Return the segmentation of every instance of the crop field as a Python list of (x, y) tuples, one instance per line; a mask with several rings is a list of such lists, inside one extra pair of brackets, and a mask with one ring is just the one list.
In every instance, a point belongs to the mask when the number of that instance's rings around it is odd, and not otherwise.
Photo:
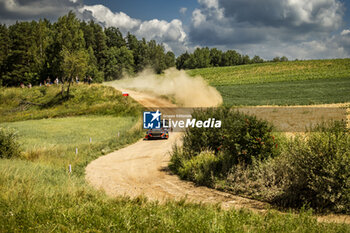
[(350, 98), (350, 65), (350, 59), (338, 59), (334, 60), (324, 60), (300, 61), (256, 64), (239, 66), (208, 68), (191, 70), (187, 71), (191, 76), (200, 75), (211, 85), (217, 88), (222, 95), (226, 106), (237, 105), (302, 105), (349, 102)]
[(304, 105), (325, 104), (350, 102), (350, 78), (340, 78), (338, 79), (317, 79), (313, 80), (291, 81), (264, 83), (251, 84), (233, 85), (228, 85), (216, 86), (217, 90), (221, 93), (225, 105), (229, 106), (232, 105), (253, 105), (251, 106), (260, 105)]

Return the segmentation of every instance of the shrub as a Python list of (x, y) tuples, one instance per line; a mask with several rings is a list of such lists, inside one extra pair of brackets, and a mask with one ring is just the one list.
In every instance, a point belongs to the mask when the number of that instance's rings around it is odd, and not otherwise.
[(209, 109), (196, 111), (192, 114), (194, 119), (206, 121), (209, 118), (214, 118), (222, 121), (222, 127), (218, 129), (216, 128), (189, 128), (185, 133), (183, 146), (184, 152), (190, 158), (196, 156), (205, 150), (214, 151), (216, 155), (218, 152), (222, 153), (222, 161), (218, 169), (222, 175), (226, 175), (233, 166), (240, 163), (247, 164), (251, 164), (253, 159), (260, 160), (266, 159), (275, 154), (275, 145), (274, 138), (271, 133), (273, 127), (265, 121), (259, 120), (255, 117), (231, 110), (228, 108), (218, 108), (214, 109)]
[(218, 188), (237, 194), (257, 199), (268, 202), (273, 202), (277, 196), (283, 195), (285, 187), (289, 187), (288, 186), (290, 182), (288, 175), (288, 164), (286, 158), (282, 156), (277, 156), (279, 157), (269, 159), (265, 161), (253, 161), (252, 165), (246, 166), (238, 165), (232, 168), (225, 181), (221, 185), (219, 184)]
[(334, 122), (326, 126), (324, 124), (315, 128), (318, 132), (311, 132), (306, 138), (298, 137), (290, 141), (287, 149), (284, 153), (288, 154), (289, 165), (288, 177), (290, 185), (285, 189), (283, 195), (276, 197), (276, 202), (284, 206), (299, 207), (306, 204), (315, 209), (325, 209), (340, 212), (350, 213), (350, 136), (349, 132), (346, 128), (345, 122)]
[(217, 167), (220, 162), (220, 158), (213, 153), (209, 151), (205, 151), (196, 156), (191, 158), (190, 160), (186, 160), (183, 162), (183, 166), (180, 167), (178, 173), (182, 179), (187, 179), (193, 181), (197, 184), (201, 185), (205, 185), (209, 187), (212, 187), (214, 183), (214, 174), (217, 174)]
[(18, 157), (20, 154), (19, 145), (16, 140), (16, 136), (15, 132), (6, 128), (0, 128), (0, 158), (3, 159), (7, 159), (15, 157)]

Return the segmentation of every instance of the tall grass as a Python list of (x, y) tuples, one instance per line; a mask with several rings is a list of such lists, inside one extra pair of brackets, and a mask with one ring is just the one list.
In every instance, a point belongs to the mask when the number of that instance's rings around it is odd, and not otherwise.
[(219, 207), (170, 201), (163, 205), (154, 202), (150, 202), (141, 197), (133, 199), (120, 197), (112, 199), (86, 185), (81, 177), (70, 175), (65, 171), (51, 166), (20, 160), (3, 160), (0, 164), (0, 232), (7, 232), (345, 232), (349, 231), (349, 227), (345, 225), (316, 223), (310, 212), (304, 212), (298, 215), (290, 214), (281, 215), (273, 211), (263, 214), (255, 214), (249, 211), (239, 210), (222, 211)]

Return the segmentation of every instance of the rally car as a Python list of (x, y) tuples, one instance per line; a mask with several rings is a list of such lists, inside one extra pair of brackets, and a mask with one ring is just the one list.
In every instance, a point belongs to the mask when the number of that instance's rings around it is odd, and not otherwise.
[(146, 135), (144, 139), (146, 140), (157, 139), (168, 139), (169, 137), (169, 133), (167, 128), (163, 127), (163, 125), (160, 125), (162, 126), (158, 129), (148, 129)]

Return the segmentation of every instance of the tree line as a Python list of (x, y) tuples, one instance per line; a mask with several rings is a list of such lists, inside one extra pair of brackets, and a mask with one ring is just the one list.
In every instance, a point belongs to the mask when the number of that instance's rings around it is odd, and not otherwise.
[[(49, 78), (53, 80), (58, 79), (62, 82), (73, 82), (77, 77), (81, 80), (87, 78), (96, 82), (108, 81), (120, 78), (124, 75), (132, 75), (148, 67), (152, 68), (158, 75), (168, 68), (176, 65), (176, 69), (189, 69), (224, 66), (231, 66), (266, 62), (261, 58), (255, 55), (252, 59), (247, 55), (240, 54), (234, 50), (222, 51), (215, 48), (196, 48), (193, 53), (186, 52), (175, 58), (173, 51), (166, 52), (162, 44), (157, 44), (155, 40), (146, 41), (145, 39), (138, 40), (136, 36), (130, 33), (124, 36), (118, 28), (112, 27), (104, 28), (92, 20), (88, 22), (79, 20), (73, 12), (69, 12), (67, 15), (60, 17), (55, 24), (46, 19), (28, 22), (17, 22), (10, 26), (0, 23), (0, 86), (15, 86), (31, 84), (36, 85)], [(279, 62), (288, 61), (286, 56), (273, 58), (272, 62)]]
[[(232, 66), (250, 64), (267, 62), (257, 55), (251, 58), (247, 55), (243, 55), (234, 50), (228, 50), (224, 52), (215, 48), (210, 48), (206, 47), (204, 48), (196, 48), (194, 52), (192, 53), (185, 52), (176, 59), (176, 65), (177, 69), (191, 69), (213, 67)], [(276, 57), (270, 62), (283, 62), (288, 61), (288, 57), (282, 56), (284, 57)]]
[(72, 82), (77, 78), (91, 77), (95, 83), (117, 79), (126, 73), (131, 75), (149, 67), (153, 68), (155, 72), (160, 73), (164, 70), (175, 65), (175, 56), (173, 52), (166, 52), (163, 46), (155, 41), (138, 40), (135, 35), (129, 33), (124, 37), (118, 28), (113, 27), (103, 28), (93, 21), (86, 22), (78, 19), (74, 13), (70, 12), (66, 15), (61, 17), (54, 24), (46, 19), (28, 22), (17, 22), (10, 26), (0, 25), (0, 86), (17, 86), (21, 84), (38, 84), (50, 77), (52, 81), (57, 78), (64, 82)]

